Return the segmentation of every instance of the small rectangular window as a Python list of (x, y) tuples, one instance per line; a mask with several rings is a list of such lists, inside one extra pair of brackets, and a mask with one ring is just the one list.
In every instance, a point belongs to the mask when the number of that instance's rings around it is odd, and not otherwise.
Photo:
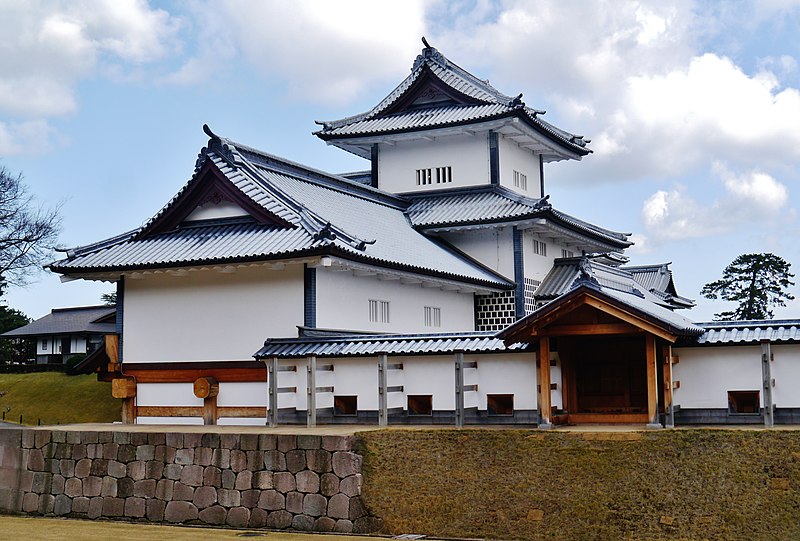
[(370, 322), (383, 323), (390, 323), (389, 301), (370, 299), (369, 301), (369, 318)]
[(435, 307), (426, 306), (424, 309), (424, 322), (425, 326), (430, 327), (441, 327), (441, 310), (439, 307)]
[(514, 401), (514, 394), (494, 394), (492, 395), (487, 395), (487, 411), (488, 415), (513, 415), (514, 407), (513, 405)]
[(441, 166), (443, 167), (416, 169), (416, 184), (419, 186), (424, 186), (433, 184), (434, 182), (438, 184), (448, 183), (452, 182), (452, 166)]
[(48, 340), (45, 339), (41, 340), (41, 350), (44, 351), (46, 350), (47, 346), (47, 341)]
[(408, 403), (408, 411), (409, 415), (432, 415), (432, 395), (410, 395), (407, 397)]
[(547, 256), (547, 246), (545, 242), (537, 239), (533, 239), (533, 250), (534, 254), (542, 256)]
[(357, 415), (357, 396), (334, 396), (334, 415)]
[(561, 252), (562, 256), (562, 258), (569, 258), (574, 257), (574, 252), (569, 250), (565, 249), (562, 248)]
[(448, 183), (452, 182), (452, 173), (451, 166), (447, 166), (443, 167), (436, 167), (436, 182), (440, 184), (443, 183)]
[(513, 175), (514, 173), (514, 186), (522, 190), (527, 191), (527, 176), (519, 171), (514, 170)]
[(432, 168), (427, 168), (425, 169), (416, 169), (416, 177), (417, 185), (430, 185), (432, 182)]
[(728, 403), (729, 413), (734, 414), (760, 414), (760, 395), (759, 391), (756, 390), (752, 391), (728, 391)]

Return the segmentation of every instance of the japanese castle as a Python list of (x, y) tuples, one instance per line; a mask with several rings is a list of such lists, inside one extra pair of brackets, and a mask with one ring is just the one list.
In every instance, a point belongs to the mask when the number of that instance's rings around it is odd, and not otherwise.
[(669, 265), (630, 266), (624, 252), (632, 244), (628, 234), (603, 228), (559, 211), (547, 192), (545, 168), (591, 155), (590, 141), (546, 122), (544, 112), (472, 75), (426, 43), (406, 78), (370, 111), (338, 120), (318, 122), (317, 138), (367, 160), (366, 170), (339, 175), (316, 170), (227, 139), (204, 126), (209, 141), (199, 154), (190, 180), (141, 228), (71, 250), (49, 268), (69, 279), (112, 281), (117, 285), (116, 329), (82, 366), (112, 384), (114, 396), (122, 399), (124, 423), (276, 425), (286, 423), (456, 424), (522, 424), (543, 427), (581, 423), (625, 423), (664, 428), (683, 423), (788, 423), (800, 421), (798, 322), (788, 321), (693, 322), (687, 315), (694, 302), (678, 294)]

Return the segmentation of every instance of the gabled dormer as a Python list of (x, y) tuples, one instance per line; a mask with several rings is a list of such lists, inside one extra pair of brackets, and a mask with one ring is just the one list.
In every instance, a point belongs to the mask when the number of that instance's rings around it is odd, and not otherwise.
[(588, 140), (555, 127), (540, 118), (546, 112), (526, 106), (521, 93), (515, 97), (508, 96), (449, 60), (423, 39), (424, 48), (413, 64), (410, 75), (377, 105), (365, 113), (334, 121), (318, 122), (323, 128), (314, 134), (328, 143), (371, 160), (372, 185), (388, 192), (401, 193), (492, 185), (500, 185), (526, 196), (537, 198), (545, 196), (543, 166), (547, 162), (581, 158), (591, 151), (586, 147)]

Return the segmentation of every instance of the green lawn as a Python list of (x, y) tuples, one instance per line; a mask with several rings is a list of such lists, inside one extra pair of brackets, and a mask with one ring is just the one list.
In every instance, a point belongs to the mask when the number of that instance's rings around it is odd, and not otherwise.
[(61, 373), (45, 372), (25, 374), (0, 374), (0, 412), (5, 412), (5, 421), (18, 423), (22, 414), (22, 423), (26, 425), (37, 425), (41, 419), (41, 425), (120, 421), (121, 401), (111, 397), (111, 383), (98, 382), (95, 375), (67, 376)]

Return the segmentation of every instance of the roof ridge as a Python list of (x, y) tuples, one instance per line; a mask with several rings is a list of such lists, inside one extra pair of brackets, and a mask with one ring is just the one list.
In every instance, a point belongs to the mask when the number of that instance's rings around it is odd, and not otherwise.
[(87, 310), (97, 310), (102, 309), (115, 310), (117, 305), (113, 304), (114, 305), (95, 305), (72, 307), (68, 307), (52, 308), (51, 313), (68, 311)]

